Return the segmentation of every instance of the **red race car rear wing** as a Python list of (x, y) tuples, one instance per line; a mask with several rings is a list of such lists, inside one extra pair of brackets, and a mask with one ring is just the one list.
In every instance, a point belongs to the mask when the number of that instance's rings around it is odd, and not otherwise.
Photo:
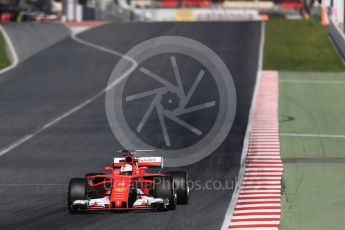
[[(154, 167), (163, 168), (163, 158), (161, 157), (137, 157), (139, 158), (135, 158), (136, 163), (137, 163), (139, 168), (142, 167)], [(122, 166), (124, 161), (125, 161), (125, 157), (121, 157), (123, 158), (114, 158), (114, 162), (113, 166), (116, 167), (120, 167)]]

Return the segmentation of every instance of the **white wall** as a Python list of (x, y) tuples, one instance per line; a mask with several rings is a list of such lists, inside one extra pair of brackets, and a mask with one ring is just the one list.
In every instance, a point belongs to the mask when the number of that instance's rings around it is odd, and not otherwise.
[(337, 24), (343, 24), (344, 22), (344, 0), (333, 0), (332, 17), (333, 21)]

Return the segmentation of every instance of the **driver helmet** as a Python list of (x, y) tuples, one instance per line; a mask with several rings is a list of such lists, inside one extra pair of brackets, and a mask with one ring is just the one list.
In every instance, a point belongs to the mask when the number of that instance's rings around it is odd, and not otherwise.
[(126, 164), (120, 168), (122, 169), (120, 170), (122, 175), (132, 175), (133, 173), (133, 168), (131, 164)]

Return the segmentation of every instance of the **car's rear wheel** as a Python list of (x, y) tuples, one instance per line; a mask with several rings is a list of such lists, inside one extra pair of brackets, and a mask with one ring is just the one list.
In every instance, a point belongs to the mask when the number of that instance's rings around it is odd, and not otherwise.
[(188, 204), (189, 196), (188, 176), (189, 175), (185, 172), (181, 171), (173, 171), (168, 173), (173, 179), (175, 186), (177, 197), (177, 204)]
[(173, 178), (169, 176), (162, 176), (160, 177), (155, 177), (154, 180), (154, 193), (156, 198), (168, 199), (169, 201), (169, 205), (167, 205), (166, 209), (171, 210), (177, 209), (176, 208), (177, 197), (176, 193)]
[(72, 206), (73, 202), (77, 200), (86, 200), (87, 194), (87, 180), (84, 178), (72, 178), (69, 183), (68, 194), (68, 208), (71, 213), (82, 213), (86, 210), (79, 209)]

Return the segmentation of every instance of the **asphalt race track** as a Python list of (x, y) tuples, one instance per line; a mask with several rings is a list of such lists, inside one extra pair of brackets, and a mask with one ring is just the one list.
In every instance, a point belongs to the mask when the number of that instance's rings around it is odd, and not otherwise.
[(39, 52), (69, 36), (69, 30), (64, 25), (49, 23), (38, 24), (34, 22), (23, 23), (25, 24), (11, 23), (4, 26), (6, 31), (11, 39), (13, 44), (16, 49), (17, 54), (20, 62), (24, 60)]
[[(118, 213), (75, 215), (68, 214), (67, 206), (67, 183), (71, 177), (81, 177), (87, 172), (97, 172), (111, 163), (115, 151), (122, 148), (111, 132), (106, 116), (103, 95), (81, 110), (62, 120), (11, 151), (0, 157), (0, 229), (180, 229), (219, 229), (231, 198), (232, 190), (191, 190), (190, 204), (178, 207), (176, 211), (157, 213)], [(104, 88), (119, 57), (78, 43), (69, 37), (22, 61), (15, 69), (0, 76), (0, 150), (96, 94)], [(244, 136), (257, 72), (261, 31), (261, 22), (215, 22), (211, 23), (146, 23), (108, 24), (83, 33), (79, 37), (87, 41), (124, 53), (140, 42), (153, 37), (165, 35), (178, 35), (194, 39), (206, 45), (218, 54), (227, 65), (230, 70), (236, 86), (238, 102), (236, 117), (232, 128), (226, 139), (213, 154), (199, 162), (183, 168), (189, 172), (190, 179), (194, 181), (218, 180), (224, 183), (234, 181), (238, 172)], [(166, 62), (157, 60), (156, 65), (163, 69), (168, 68)], [(208, 90), (207, 85), (203, 90)]]

